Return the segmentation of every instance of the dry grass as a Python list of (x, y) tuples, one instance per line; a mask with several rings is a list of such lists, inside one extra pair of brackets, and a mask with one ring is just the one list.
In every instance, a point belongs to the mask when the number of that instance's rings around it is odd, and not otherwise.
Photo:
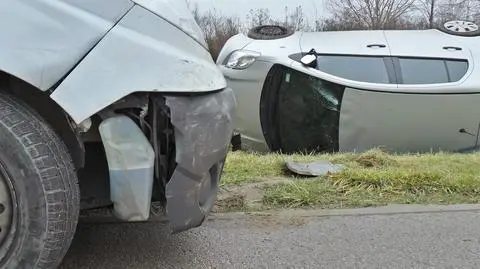
[[(377, 149), (369, 151), (363, 154), (299, 155), (288, 156), (276, 154), (268, 154), (264, 155), (239, 152), (232, 152), (228, 158), (223, 179), (223, 184), (242, 184), (254, 182), (270, 181), (274, 178), (282, 179), (281, 183), (270, 185), (266, 188), (263, 201), (266, 206), (299, 207), (311, 206), (327, 208), (358, 207), (396, 203), (444, 204), (459, 203), (480, 203), (480, 154), (449, 154), (445, 153), (427, 154), (391, 155)], [(284, 164), (287, 159), (298, 161), (330, 160), (331, 162), (344, 164), (347, 168), (342, 172), (319, 178), (308, 179), (289, 176), (285, 171)]]

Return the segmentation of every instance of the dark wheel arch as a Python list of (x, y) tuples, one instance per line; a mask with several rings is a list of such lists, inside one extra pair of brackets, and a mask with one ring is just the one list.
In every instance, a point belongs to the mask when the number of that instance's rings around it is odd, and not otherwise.
[(15, 198), (15, 212), (12, 216), (12, 225), (9, 230), (9, 235), (0, 248), (0, 268), (55, 268), (66, 253), (74, 235), (78, 219), (79, 209), (79, 193), (77, 176), (69, 153), (63, 142), (46, 121), (25, 103), (10, 95), (0, 92), (0, 161), (3, 169), (2, 178), (8, 178), (10, 189), (10, 196)]
[(6, 92), (14, 96), (25, 103), (34, 110), (47, 121), (62, 139), (69, 151), (76, 169), (83, 168), (85, 164), (85, 149), (83, 143), (70, 124), (68, 116), (59, 105), (52, 100), (47, 93), (42, 91), (22, 80), (18, 78), (0, 70), (0, 86), (1, 84), (0, 92)]

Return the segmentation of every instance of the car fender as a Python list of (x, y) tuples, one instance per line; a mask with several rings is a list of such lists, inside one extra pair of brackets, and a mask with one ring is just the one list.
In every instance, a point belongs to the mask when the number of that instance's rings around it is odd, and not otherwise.
[(30, 84), (43, 91), (49, 90), (77, 64), (88, 52), (115, 24), (134, 4), (128, 0), (106, 0), (102, 1), (90, 0), (81, 1), (71, 0), (56, 1), (38, 0), (17, 0), (13, 1), (0, 1), (0, 31), (2, 35), (0, 39), (0, 71), (16, 77)]
[(174, 25), (142, 7), (137, 5), (132, 8), (109, 32), (59, 85), (50, 97), (55, 101), (78, 123), (93, 115), (113, 103), (134, 92), (154, 92), (187, 93), (209, 92), (225, 88), (226, 82), (222, 74), (213, 61), (208, 51), (196, 40)]

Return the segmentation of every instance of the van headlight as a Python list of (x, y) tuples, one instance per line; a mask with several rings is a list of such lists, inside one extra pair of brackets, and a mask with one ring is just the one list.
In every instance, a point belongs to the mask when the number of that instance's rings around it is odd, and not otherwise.
[(227, 58), (224, 63), (225, 67), (233, 69), (245, 69), (252, 65), (261, 54), (259, 52), (244, 50), (239, 50), (232, 52)]

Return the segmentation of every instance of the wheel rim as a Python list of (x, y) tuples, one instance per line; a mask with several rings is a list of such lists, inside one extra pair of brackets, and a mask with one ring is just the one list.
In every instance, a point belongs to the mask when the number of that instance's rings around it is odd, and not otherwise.
[(14, 210), (12, 200), (12, 194), (11, 181), (10, 177), (7, 172), (2, 163), (0, 161), (0, 247), (3, 247), (5, 239), (10, 233), (13, 217)]
[(444, 26), (447, 29), (453, 32), (462, 33), (466, 33), (475, 31), (479, 30), (479, 27), (476, 23), (467, 21), (457, 20), (455, 21), (450, 21), (445, 23)]

